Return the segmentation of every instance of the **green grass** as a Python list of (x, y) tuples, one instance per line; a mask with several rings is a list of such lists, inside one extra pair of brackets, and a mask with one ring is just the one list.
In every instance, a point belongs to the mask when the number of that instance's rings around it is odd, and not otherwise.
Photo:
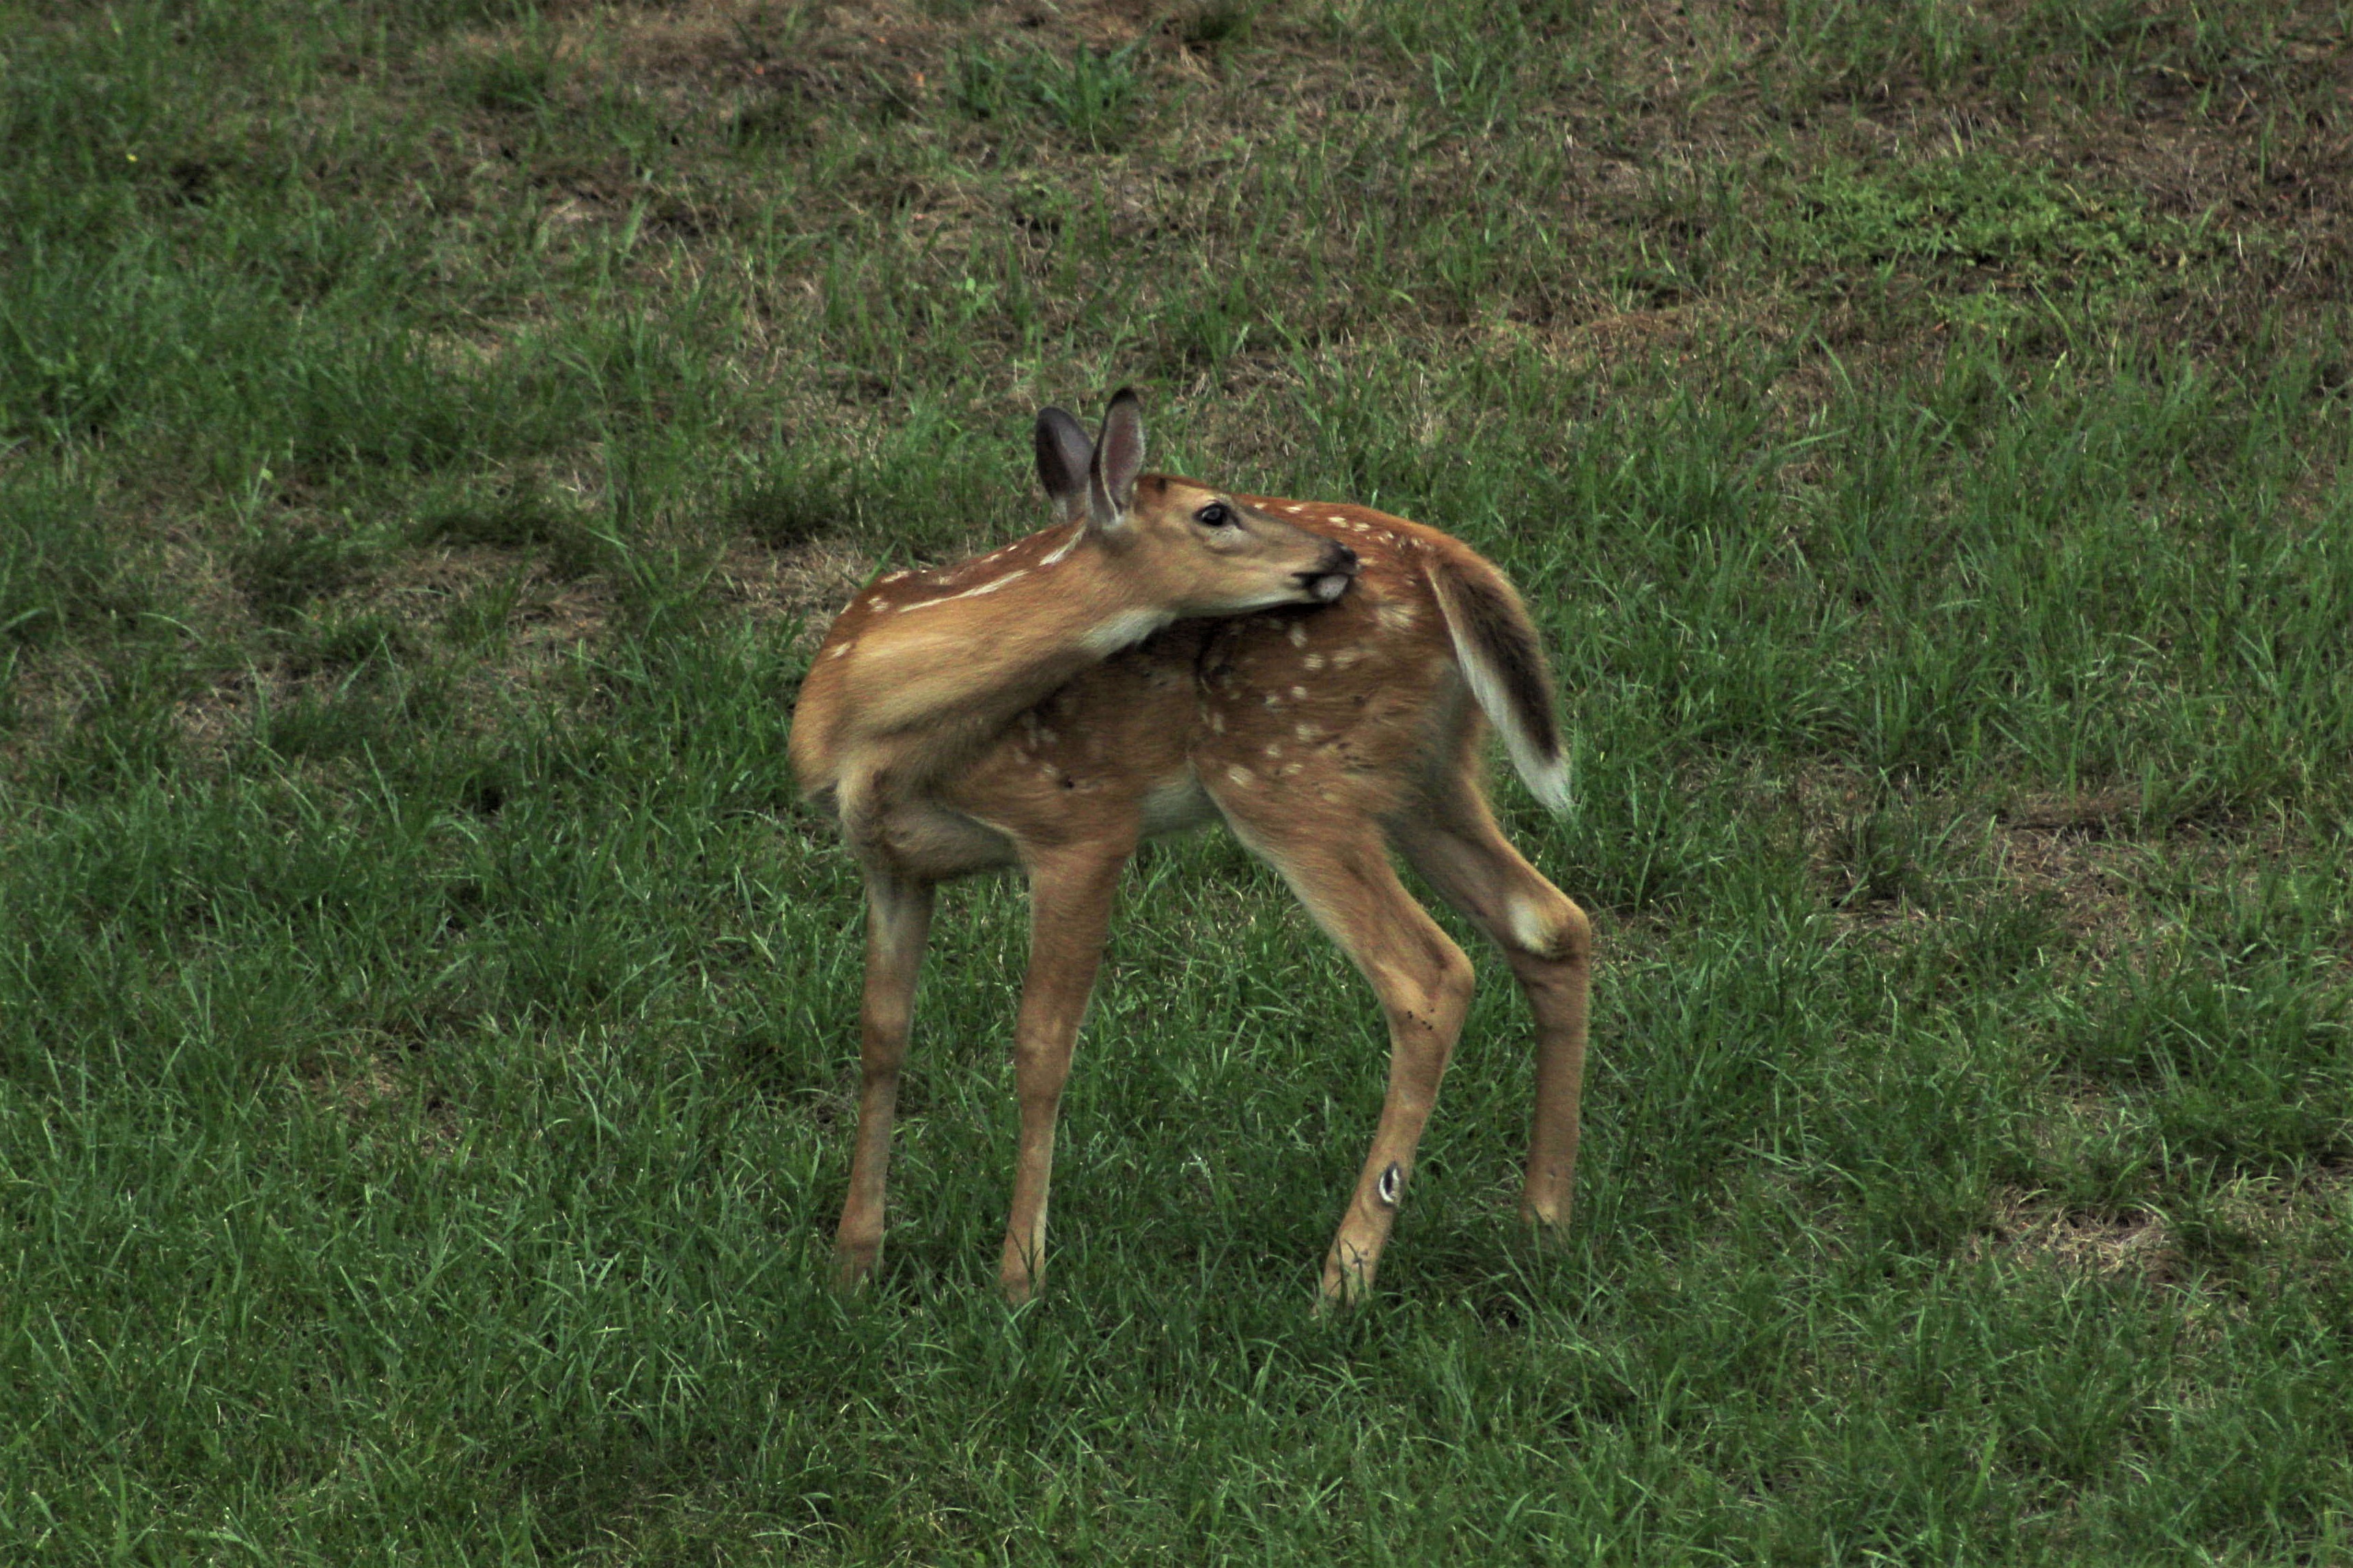
[[(1714, 5), (1372, 0), (1036, 11), (958, 0), (892, 9), (145, 0), (99, 10), (0, 4), (0, 1548), (10, 1562), (2343, 1563), (2353, 1553), (2353, 491), (2342, 6), (2324, 4)], [(1018, 1313), (992, 1293), (1013, 1145), (1008, 1043), (1025, 939), (1018, 888), (984, 880), (947, 895), (920, 1005), (881, 1283), (855, 1303), (823, 1287), (853, 1107), (860, 912), (852, 867), (790, 789), (785, 728), (813, 629), (873, 570), (969, 552), (1036, 527), (1027, 422), (1134, 381), (1171, 468), (1400, 510), (1472, 541), (1526, 590), (1568, 694), (1577, 803), (1557, 821), (1499, 780), (1512, 831), (1603, 932), (1577, 1223), (1540, 1247), (1510, 1217), (1529, 1100), (1526, 1021), (1493, 964), (1369, 1308), (1314, 1317), (1314, 1271), (1377, 1110), (1385, 1049), (1371, 997), (1271, 875), (1222, 837), (1152, 847), (1132, 872), (1062, 1123), (1050, 1288)]]

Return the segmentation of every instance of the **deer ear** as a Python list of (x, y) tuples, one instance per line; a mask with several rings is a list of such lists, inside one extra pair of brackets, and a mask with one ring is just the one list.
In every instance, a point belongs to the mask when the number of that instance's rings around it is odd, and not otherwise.
[(1145, 446), (1139, 400), (1132, 389), (1123, 388), (1113, 395), (1093, 451), (1088, 488), (1088, 512), (1093, 526), (1103, 531), (1116, 528), (1124, 521), (1134, 497), (1134, 486), (1144, 466)]
[(1039, 411), (1034, 434), (1038, 475), (1062, 521), (1075, 521), (1086, 516), (1089, 478), (1093, 459), (1093, 447), (1077, 420), (1063, 409), (1050, 406)]

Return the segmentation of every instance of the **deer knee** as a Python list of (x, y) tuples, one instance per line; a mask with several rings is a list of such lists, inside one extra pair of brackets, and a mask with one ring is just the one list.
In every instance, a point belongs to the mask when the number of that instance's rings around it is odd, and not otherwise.
[(1470, 959), (1451, 942), (1438, 934), (1426, 949), (1406, 963), (1375, 961), (1366, 967), (1395, 1029), (1401, 1026), (1432, 1029), (1449, 1038), (1466, 1015), (1475, 984), (1475, 972)]
[(870, 1075), (881, 1070), (895, 1077), (904, 1053), (913, 1024), (912, 999), (894, 990), (877, 986), (862, 1000), (860, 1022), (861, 1058)]
[(1441, 951), (1433, 990), (1437, 1004), (1446, 1016), (1458, 1018), (1467, 1013), (1475, 987), (1475, 969), (1470, 958), (1458, 947), (1449, 941)]
[(1590, 956), (1591, 923), (1582, 910), (1567, 897), (1547, 886), (1539, 889), (1516, 890), (1509, 895), (1507, 905), (1507, 932), (1512, 946), (1531, 956), (1551, 962), (1581, 964)]
[(1425, 973), (1417, 976), (1415, 1012), (1445, 1033), (1457, 1026), (1467, 1014), (1475, 987), (1475, 968), (1466, 954), (1449, 940), (1436, 944)]

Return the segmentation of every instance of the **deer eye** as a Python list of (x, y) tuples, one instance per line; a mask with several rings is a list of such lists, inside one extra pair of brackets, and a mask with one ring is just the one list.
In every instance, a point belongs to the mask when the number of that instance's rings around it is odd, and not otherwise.
[(1230, 509), (1221, 502), (1213, 502), (1196, 512), (1196, 521), (1206, 527), (1218, 528), (1231, 526), (1235, 521)]

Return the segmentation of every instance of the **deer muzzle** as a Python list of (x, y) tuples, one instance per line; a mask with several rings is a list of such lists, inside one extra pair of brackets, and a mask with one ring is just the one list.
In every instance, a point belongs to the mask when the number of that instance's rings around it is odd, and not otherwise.
[(1323, 557), (1314, 567), (1298, 574), (1303, 585), (1316, 602), (1327, 604), (1336, 601), (1345, 591), (1360, 569), (1361, 563), (1356, 552), (1348, 547), (1335, 542), (1328, 545)]

